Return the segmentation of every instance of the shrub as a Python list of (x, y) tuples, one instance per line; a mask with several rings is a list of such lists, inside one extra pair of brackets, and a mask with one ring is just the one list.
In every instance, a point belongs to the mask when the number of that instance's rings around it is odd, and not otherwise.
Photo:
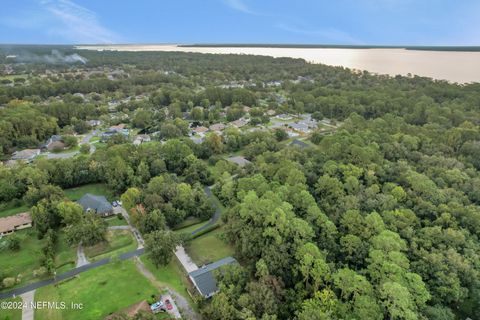
[(15, 286), (16, 280), (16, 279), (12, 277), (8, 277), (4, 279), (3, 279), (2, 283), (4, 288), (8, 288), (13, 286), (14, 284)]
[(7, 243), (8, 248), (13, 251), (17, 251), (20, 250), (20, 238), (15, 234), (9, 236)]

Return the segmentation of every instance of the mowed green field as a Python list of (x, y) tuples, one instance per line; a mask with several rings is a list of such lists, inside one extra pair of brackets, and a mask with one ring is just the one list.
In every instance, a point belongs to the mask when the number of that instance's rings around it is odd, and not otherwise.
[(63, 301), (69, 306), (72, 302), (83, 305), (82, 310), (74, 310), (70, 309), (60, 310), (49, 309), (37, 310), (35, 313), (35, 320), (84, 320), (101, 319), (110, 314), (125, 308), (135, 303), (148, 298), (151, 294), (159, 294), (153, 286), (144, 276), (139, 273), (133, 261), (129, 260), (127, 261), (113, 263), (85, 272), (72, 279), (61, 283), (56, 286), (49, 286), (38, 289), (35, 294), (35, 301)]
[[(21, 283), (25, 283), (34, 279), (33, 270), (40, 268), (40, 258), (42, 255), (42, 248), (44, 245), (45, 241), (37, 238), (36, 233), (31, 229), (27, 229), (16, 232), (20, 239), (20, 250), (16, 251), (12, 251), (7, 248), (0, 250), (0, 270), (8, 277), (17, 277), (19, 274), (21, 278)], [(0, 241), (8, 241), (8, 235)]]
[(107, 241), (98, 244), (90, 247), (85, 247), (84, 251), (86, 255), (90, 261), (94, 261), (102, 259), (107, 257), (111, 257), (116, 256), (129, 251), (137, 249), (137, 243), (132, 234), (130, 230), (109, 230), (106, 235)]
[(27, 212), (29, 211), (29, 208), (25, 205), (22, 205), (18, 206), (14, 206), (8, 207), (3, 210), (0, 210), (0, 218), (3, 217), (5, 217), (13, 215), (20, 213)]
[(187, 276), (183, 272), (183, 268), (174, 256), (168, 265), (157, 268), (146, 255), (139, 257), (146, 267), (155, 277), (157, 281), (163, 285), (172, 289), (187, 299), (193, 307), (193, 304), (190, 296), (187, 291), (187, 288), (192, 287), (188, 281)]
[[(0, 250), (0, 270), (8, 277), (16, 277), (20, 275), (21, 281), (15, 286), (20, 286), (49, 276), (40, 277), (35, 278), (33, 274), (33, 270), (40, 268), (40, 261), (43, 254), (42, 249), (45, 244), (45, 240), (39, 240), (36, 232), (32, 229), (26, 229), (15, 232), (21, 238), (20, 246), (20, 250), (16, 251), (12, 251), (7, 248)], [(62, 272), (74, 267), (76, 256), (76, 248), (71, 247), (66, 244), (65, 234), (60, 231), (58, 240), (56, 244), (56, 249), (55, 264), (58, 269), (57, 272)], [(7, 242), (8, 236), (1, 240)], [(6, 288), (2, 290), (7, 290), (10, 288)]]
[(96, 184), (90, 184), (78, 187), (66, 189), (64, 190), (66, 197), (73, 201), (80, 199), (84, 194), (89, 193), (95, 195), (102, 195), (106, 197), (110, 201), (114, 201), (114, 196), (112, 192), (108, 188), (105, 184), (98, 183)]
[[(22, 310), (20, 309), (14, 309), (4, 308), (0, 307), (0, 320), (21, 320), (22, 318)], [(17, 298), (6, 299), (0, 300), (0, 304), (2, 302), (20, 302), (23, 300), (19, 297), (15, 297)]]
[(222, 228), (219, 228), (199, 237), (194, 239), (187, 243), (185, 247), (186, 251), (194, 262), (199, 266), (213, 262), (226, 257), (234, 255), (234, 249), (230, 245), (220, 238), (223, 233)]

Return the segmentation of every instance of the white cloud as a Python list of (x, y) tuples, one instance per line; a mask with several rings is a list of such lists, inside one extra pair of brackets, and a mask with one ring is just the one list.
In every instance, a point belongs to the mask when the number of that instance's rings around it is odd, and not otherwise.
[(55, 27), (49, 26), (46, 31), (50, 34), (60, 36), (65, 39), (78, 43), (90, 44), (107, 43), (114, 43), (119, 41), (120, 37), (112, 31), (101, 25), (96, 13), (69, 0), (40, 0), (39, 4), (48, 12), (52, 19), (56, 21)]
[(224, 3), (231, 8), (238, 11), (249, 14), (256, 14), (255, 12), (251, 11), (247, 5), (241, 0), (224, 0)]

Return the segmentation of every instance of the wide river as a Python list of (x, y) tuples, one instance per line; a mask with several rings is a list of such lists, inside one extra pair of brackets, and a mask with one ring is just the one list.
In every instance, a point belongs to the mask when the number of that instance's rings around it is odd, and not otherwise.
[(222, 54), (237, 54), (260, 55), (276, 57), (284, 57), (301, 58), (312, 63), (320, 63), (335, 66), (341, 66), (359, 70), (366, 70), (372, 73), (394, 75), (405, 75), (409, 74), (430, 77), (436, 79), (459, 83), (480, 82), (480, 52), (434, 51), (428, 51), (397, 49), (383, 49), (317, 48), (279, 48), (257, 47), (180, 47), (176, 45), (99, 45), (97, 46), (77, 46), (78, 49), (125, 51), (175, 51)]

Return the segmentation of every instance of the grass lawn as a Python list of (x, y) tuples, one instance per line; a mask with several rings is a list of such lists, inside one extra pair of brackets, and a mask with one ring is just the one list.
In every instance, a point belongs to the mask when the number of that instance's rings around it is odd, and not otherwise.
[(107, 221), (108, 226), (121, 226), (128, 225), (127, 221), (124, 219), (119, 219), (117, 215), (115, 215), (113, 216), (105, 219), (106, 223)]
[(219, 237), (223, 232), (222, 228), (219, 228), (199, 237), (194, 239), (186, 244), (185, 248), (187, 252), (193, 261), (199, 266), (213, 262), (226, 257), (234, 255), (234, 249)]
[(19, 206), (8, 206), (4, 209), (0, 210), (0, 217), (5, 217), (13, 215), (20, 213), (26, 212), (30, 210), (26, 205), (21, 205)]
[[(8, 277), (15, 277), (21, 274), (21, 282), (17, 285), (24, 284), (35, 279), (32, 272), (40, 267), (40, 258), (42, 255), (42, 248), (45, 242), (44, 240), (38, 240), (36, 232), (31, 229), (27, 229), (16, 232), (16, 234), (21, 238), (20, 250), (16, 251), (12, 251), (7, 248), (0, 250), (0, 270)], [(0, 240), (1, 243), (8, 240), (8, 236)]]
[(84, 194), (89, 193), (96, 195), (102, 195), (106, 197), (109, 201), (113, 201), (114, 199), (113, 193), (111, 192), (105, 184), (97, 183), (99, 184), (90, 184), (78, 187), (67, 189), (64, 190), (65, 194), (70, 200), (75, 201), (81, 198)]
[(85, 272), (70, 280), (65, 281), (55, 286), (50, 285), (36, 290), (35, 297), (35, 301), (65, 301), (68, 306), (71, 302), (84, 304), (81, 310), (64, 309), (66, 310), (50, 309), (43, 309), (35, 311), (35, 320), (54, 320), (58, 319), (67, 320), (71, 319), (76, 320), (102, 319), (106, 316), (140, 301), (146, 299), (153, 294), (158, 294), (157, 290), (153, 286), (145, 277), (138, 272), (133, 260), (128, 260), (121, 262), (113, 263)]
[[(2, 309), (4, 308), (0, 309), (0, 320), (21, 320), (22, 318), (22, 310), (20, 309)], [(11, 302), (9, 301), (15, 302), (19, 302), (23, 300), (19, 297), (16, 298), (0, 300), (0, 302)]]
[(102, 259), (108, 257), (112, 257), (133, 250), (137, 249), (137, 244), (130, 230), (108, 230), (107, 233), (107, 241), (90, 247), (85, 247), (84, 251), (89, 260), (94, 261)]
[(196, 229), (206, 224), (209, 221), (205, 221), (203, 222), (202, 222), (185, 227), (180, 229), (177, 229), (173, 232), (180, 234), (189, 234)]
[(56, 250), (55, 264), (57, 269), (57, 274), (64, 272), (71, 269), (75, 267), (76, 261), (76, 246), (69, 246), (66, 240), (66, 236), (64, 232), (60, 232), (57, 241), (55, 250)]
[(191, 288), (191, 286), (182, 270), (183, 270), (176, 257), (173, 257), (171, 262), (168, 265), (157, 268), (146, 255), (139, 257), (146, 267), (155, 277), (161, 284), (174, 290), (188, 300), (191, 306), (194, 306), (194, 304), (190, 297), (189, 293), (187, 292), (187, 288)]
[(80, 149), (80, 145), (79, 145), (69, 148), (58, 150), (53, 150), (52, 153), (57, 154), (69, 153), (77, 151), (81, 150)]

